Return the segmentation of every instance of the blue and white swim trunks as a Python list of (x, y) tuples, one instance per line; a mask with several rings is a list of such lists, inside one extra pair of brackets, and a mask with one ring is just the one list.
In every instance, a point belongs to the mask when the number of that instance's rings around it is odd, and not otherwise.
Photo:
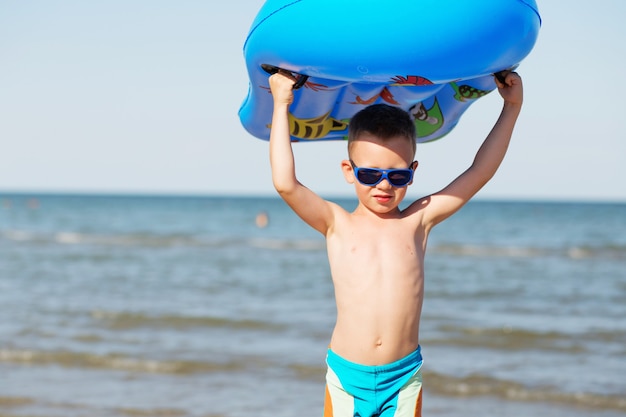
[(324, 410), (324, 417), (421, 417), (422, 399), (422, 376), (421, 371), (422, 361), (421, 350), (419, 346), (416, 350), (402, 359), (389, 364), (378, 366), (366, 366), (351, 362), (337, 355), (329, 348), (327, 358), (326, 392)]

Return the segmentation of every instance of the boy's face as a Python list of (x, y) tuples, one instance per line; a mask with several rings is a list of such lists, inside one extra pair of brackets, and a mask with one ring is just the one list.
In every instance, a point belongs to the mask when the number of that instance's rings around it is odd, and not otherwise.
[[(349, 157), (356, 167), (365, 168), (392, 169), (413, 169), (417, 168), (417, 162), (413, 162), (414, 153), (411, 143), (404, 137), (391, 138), (384, 141), (375, 136), (365, 132), (349, 146)], [(355, 190), (360, 203), (372, 211), (379, 214), (387, 214), (395, 211), (407, 193), (407, 187), (393, 187), (386, 178), (374, 186), (363, 185), (357, 180), (350, 160), (343, 160), (341, 166), (347, 181), (355, 185)]]

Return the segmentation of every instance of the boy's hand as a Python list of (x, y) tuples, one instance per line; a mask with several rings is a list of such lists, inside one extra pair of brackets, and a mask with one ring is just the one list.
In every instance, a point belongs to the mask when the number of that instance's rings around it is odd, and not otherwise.
[(289, 73), (281, 70), (269, 77), (270, 90), (273, 96), (274, 104), (276, 105), (283, 104), (290, 105), (293, 101), (293, 86), (297, 80)]
[(521, 105), (523, 101), (523, 89), (522, 80), (520, 76), (515, 72), (508, 72), (505, 76), (504, 83), (500, 82), (497, 77), (494, 77), (497, 86), (500, 94), (506, 103), (517, 105)]

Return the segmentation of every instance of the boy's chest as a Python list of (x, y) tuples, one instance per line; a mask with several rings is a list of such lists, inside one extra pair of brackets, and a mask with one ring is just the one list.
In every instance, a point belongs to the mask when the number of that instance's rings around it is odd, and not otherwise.
[(334, 235), (327, 240), (328, 249), (330, 255), (334, 254), (346, 260), (350, 259), (354, 262), (372, 263), (376, 259), (393, 259), (397, 260), (419, 256), (423, 253), (425, 243), (423, 234), (408, 225), (399, 222), (383, 227), (370, 226), (354, 227), (347, 226), (342, 229), (338, 229)]

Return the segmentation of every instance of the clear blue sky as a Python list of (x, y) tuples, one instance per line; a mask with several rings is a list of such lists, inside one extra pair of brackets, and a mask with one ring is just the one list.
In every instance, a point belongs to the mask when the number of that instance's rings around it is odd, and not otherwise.
[[(241, 126), (236, 113), (247, 92), (248, 80), (242, 53), (244, 38), (263, 0), (211, 1), (110, 0), (105, 2), (57, 0), (0, 1), (0, 191), (93, 192), (227, 194), (272, 194), (266, 142), (250, 137)], [(525, 105), (509, 152), (498, 174), (478, 195), (483, 198), (606, 200), (626, 201), (626, 83), (622, 80), (626, 62), (626, 2), (622, 0), (597, 0), (593, 2), (537, 1), (544, 22), (535, 48), (518, 69), (525, 82)], [(502, 101), (493, 93), (475, 104), (464, 116), (455, 131), (440, 141), (418, 146), (419, 171), (408, 195), (417, 197), (440, 189), (467, 167), (498, 114)], [(345, 156), (345, 144), (340, 142), (295, 144), (299, 177), (306, 185), (323, 195), (352, 195), (352, 188), (343, 181), (338, 164)]]

